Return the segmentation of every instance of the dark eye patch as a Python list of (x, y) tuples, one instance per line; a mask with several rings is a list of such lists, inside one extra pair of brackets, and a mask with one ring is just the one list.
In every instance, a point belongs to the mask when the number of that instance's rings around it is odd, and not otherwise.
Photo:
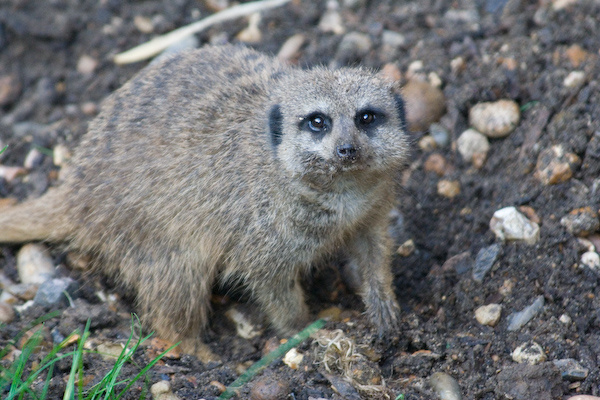
[(372, 108), (365, 108), (357, 112), (354, 119), (355, 126), (359, 129), (368, 131), (380, 125), (385, 122), (386, 118), (385, 113), (379, 110)]

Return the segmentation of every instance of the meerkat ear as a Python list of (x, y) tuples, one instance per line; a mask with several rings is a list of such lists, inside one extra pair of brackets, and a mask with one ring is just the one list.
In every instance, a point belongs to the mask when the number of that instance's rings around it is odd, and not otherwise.
[(407, 127), (406, 116), (405, 103), (401, 96), (398, 94), (394, 94), (396, 109), (401, 125), (402, 130), (406, 132)]
[(274, 105), (271, 109), (269, 113), (269, 128), (271, 140), (273, 147), (277, 147), (281, 143), (282, 139), (282, 131), (283, 117), (281, 111), (280, 105)]

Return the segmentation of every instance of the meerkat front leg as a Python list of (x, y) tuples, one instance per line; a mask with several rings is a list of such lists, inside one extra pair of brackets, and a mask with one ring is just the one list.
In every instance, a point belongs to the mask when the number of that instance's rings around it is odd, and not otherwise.
[(393, 275), (391, 271), (391, 242), (385, 226), (379, 226), (361, 234), (349, 245), (350, 265), (355, 274), (355, 278), (359, 283), (359, 292), (366, 306), (366, 313), (374, 325), (378, 328), (379, 334), (393, 336), (399, 328), (399, 308), (393, 288)]
[(309, 315), (308, 308), (305, 302), (304, 292), (300, 284), (299, 274), (292, 274), (293, 278), (288, 275), (280, 274), (271, 277), (266, 274), (256, 278), (258, 280), (253, 283), (253, 290), (255, 297), (267, 314), (270, 323), (279, 333), (288, 336), (295, 334), (309, 322)]

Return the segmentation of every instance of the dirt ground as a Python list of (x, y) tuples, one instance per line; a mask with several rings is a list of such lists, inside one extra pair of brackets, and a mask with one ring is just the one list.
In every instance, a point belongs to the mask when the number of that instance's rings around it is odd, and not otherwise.
[[(430, 382), (435, 372), (444, 372), (456, 379), (464, 399), (561, 399), (578, 394), (600, 395), (600, 271), (580, 262), (590, 243), (600, 245), (597, 224), (586, 232), (561, 225), (562, 217), (586, 206), (591, 219), (598, 218), (600, 173), (600, 2), (592, 0), (434, 0), (422, 1), (348, 0), (330, 2), (295, 0), (288, 5), (264, 13), (258, 27), (262, 36), (250, 46), (275, 55), (287, 39), (300, 32), (306, 38), (293, 61), (300, 65), (361, 65), (377, 68), (392, 64), (402, 73), (402, 83), (412, 73), (440, 83), (446, 99), (446, 111), (440, 123), (449, 135), (448, 145), (427, 146), (428, 129), (411, 133), (413, 149), (398, 200), (400, 216), (395, 226), (399, 244), (412, 239), (416, 248), (394, 258), (395, 289), (402, 309), (402, 328), (396, 341), (381, 342), (363, 317), (360, 299), (346, 289), (333, 267), (309, 279), (310, 305), (315, 314), (333, 306), (342, 311), (338, 322), (327, 322), (326, 330), (340, 329), (358, 344), (368, 361), (356, 367), (383, 378), (388, 392), (369, 395), (343, 383), (340, 373), (326, 371), (309, 340), (297, 348), (305, 357), (296, 370), (278, 360), (246, 386), (239, 398), (274, 398), (258, 394), (258, 387), (278, 382), (285, 399), (348, 399), (405, 395), (410, 400), (438, 398)], [(144, 62), (118, 67), (111, 59), (117, 53), (211, 13), (217, 1), (14, 0), (0, 3), (0, 142), (10, 147), (0, 158), (3, 166), (22, 166), (33, 148), (55, 149), (58, 144), (74, 150), (104, 98), (145, 66)], [(222, 357), (222, 362), (204, 363), (186, 355), (169, 359), (152, 370), (149, 381), (170, 380), (174, 393), (185, 399), (213, 399), (221, 393), (216, 381), (227, 386), (274, 341), (275, 334), (268, 329), (253, 339), (242, 339), (224, 316), (235, 300), (215, 294), (214, 314), (208, 339), (211, 349)], [(67, 257), (55, 248), (52, 253), (62, 275), (74, 277), (81, 286), (73, 307), (63, 307), (62, 315), (45, 323), (49, 341), (64, 336), (93, 316), (92, 337), (98, 342), (123, 343), (130, 329), (130, 298), (101, 277), (89, 278), (70, 268)], [(511, 98), (521, 107), (521, 122), (508, 137), (491, 139), (486, 161), (477, 168), (457, 152), (457, 139), (469, 126), (468, 113), (475, 104)], [(57, 182), (59, 169), (46, 154), (26, 174), (10, 181), (0, 177), (0, 198), (35, 198)], [(518, 207), (540, 226), (540, 239), (534, 244), (498, 240), (488, 226), (495, 211), (508, 206)], [(556, 184), (546, 184), (536, 174), (539, 155), (556, 144), (580, 159), (570, 165), (573, 175)], [(242, 19), (212, 27), (197, 36), (201, 44), (233, 42), (249, 21)], [(0, 328), (0, 344), (50, 309), (34, 305)], [(517, 363), (511, 355), (516, 348), (531, 341), (540, 345), (547, 361), (531, 365)], [(475, 280), (472, 273), (479, 251), (499, 243), (498, 255), (483, 279)], [(509, 331), (509, 316), (533, 304), (540, 297), (545, 304), (526, 325)], [(492, 303), (502, 305), (502, 314), (497, 326), (482, 325), (475, 318), (476, 308)], [(0, 272), (16, 281), (15, 257), (19, 246), (1, 246)], [(110, 365), (99, 356), (90, 356), (85, 365), (92, 383)], [(554, 361), (574, 358), (587, 373), (562, 376)], [(60, 398), (70, 366), (60, 364), (50, 389)], [(457, 181), (461, 192), (451, 199), (438, 193), (439, 180)], [(441, 155), (446, 165), (439, 175), (426, 166), (432, 154)], [(326, 31), (325, 14), (337, 13), (343, 31)], [(117, 293), (117, 301), (102, 302), (95, 292)], [(574, 71), (581, 71), (583, 78), (572, 86), (564, 81)], [(359, 44), (349, 45), (343, 39), (354, 32), (361, 33)], [(253, 305), (238, 299), (237, 308), (256, 315)], [(150, 347), (135, 359), (146, 363), (153, 351)], [(141, 383), (127, 397), (139, 398)]]

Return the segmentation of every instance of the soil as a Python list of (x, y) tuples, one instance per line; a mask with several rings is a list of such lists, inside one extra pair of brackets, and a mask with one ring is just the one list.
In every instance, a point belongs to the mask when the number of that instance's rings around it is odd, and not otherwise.
[[(463, 399), (561, 399), (578, 394), (600, 395), (600, 272), (579, 262), (587, 247), (559, 221), (572, 210), (589, 207), (597, 218), (600, 179), (600, 80), (600, 5), (599, 1), (439, 0), (417, 1), (341, 0), (338, 12), (346, 32), (361, 32), (369, 39), (367, 48), (340, 47), (344, 33), (324, 32), (318, 23), (327, 11), (327, 3), (298, 0), (264, 13), (259, 26), (263, 37), (251, 47), (276, 54), (288, 37), (302, 32), (306, 39), (295, 60), (299, 65), (360, 65), (377, 68), (393, 63), (406, 76), (412, 62), (421, 60), (423, 76), (438, 75), (446, 101), (446, 113), (440, 122), (450, 135), (450, 145), (429, 149), (418, 146), (427, 131), (410, 133), (414, 147), (398, 198), (401, 217), (395, 227), (399, 244), (412, 238), (416, 251), (394, 259), (395, 287), (402, 310), (402, 328), (394, 341), (381, 341), (365, 320), (360, 299), (346, 289), (334, 267), (309, 279), (310, 305), (315, 314), (332, 306), (342, 310), (340, 320), (326, 323), (326, 330), (341, 329), (369, 356), (364, 370), (373, 370), (384, 379), (389, 398), (430, 399), (437, 396), (429, 382), (435, 372), (444, 372), (457, 379)], [(0, 158), (1, 165), (22, 166), (31, 148), (53, 149), (61, 143), (74, 150), (104, 98), (145, 66), (145, 62), (117, 67), (111, 59), (117, 53), (214, 12), (203, 1), (17, 0), (0, 4), (0, 142), (10, 147)], [(222, 362), (205, 363), (186, 355), (176, 355), (152, 368), (148, 381), (170, 380), (174, 393), (185, 399), (213, 399), (221, 392), (216, 382), (228, 385), (276, 339), (269, 328), (253, 339), (241, 339), (223, 313), (233, 305), (257, 320), (255, 307), (249, 301), (215, 294), (215, 309), (207, 341)], [(124, 343), (131, 327), (131, 298), (103, 278), (82, 275), (57, 247), (52, 250), (61, 274), (76, 278), (80, 287), (72, 307), (56, 306), (61, 315), (44, 323), (48, 342), (57, 341), (92, 317), (91, 336), (97, 342)], [(260, 386), (276, 387), (290, 399), (373, 398), (344, 383), (339, 373), (326, 371), (309, 339), (297, 348), (305, 357), (297, 370), (278, 360), (247, 384), (239, 396), (257, 398)], [(477, 169), (456, 151), (456, 140), (469, 126), (468, 113), (473, 104), (511, 98), (522, 107), (521, 123), (508, 137), (492, 140), (486, 162)], [(494, 212), (506, 206), (526, 207), (531, 218), (538, 217), (541, 231), (538, 243), (499, 242), (488, 226)], [(59, 168), (45, 154), (28, 174), (11, 181), (0, 178), (0, 197), (23, 199), (39, 196), (57, 181)], [(580, 157), (569, 180), (550, 186), (534, 176), (539, 153), (556, 144)], [(236, 35), (248, 25), (245, 18), (213, 27), (197, 35), (200, 43), (236, 42)], [(11, 323), (0, 327), (0, 344), (52, 309), (35, 306), (24, 311)], [(473, 279), (472, 270), (478, 251), (498, 242), (502, 247), (490, 271), (479, 282)], [(511, 354), (518, 346), (533, 341), (541, 345), (547, 361), (531, 366), (514, 362)], [(508, 331), (509, 315), (530, 305), (541, 295), (545, 305), (526, 325), (515, 331)], [(563, 379), (552, 361), (570, 358), (577, 360), (589, 372), (584, 379)], [(495, 327), (482, 325), (473, 317), (477, 307), (492, 303), (502, 304), (502, 317)], [(1, 246), (0, 267), (6, 276), (16, 281), (15, 256), (19, 246)], [(85, 362), (90, 385), (111, 367), (100, 355), (89, 355)], [(59, 364), (50, 388), (52, 398), (61, 398), (71, 365)], [(438, 194), (437, 183), (442, 179), (458, 181), (461, 194), (451, 199)], [(425, 169), (425, 160), (436, 152), (447, 162), (443, 178)], [(393, 49), (382, 41), (386, 30), (403, 34), (403, 40)], [(139, 364), (147, 363), (159, 345), (156, 341), (134, 357)], [(563, 83), (571, 71), (584, 71), (583, 82), (571, 88)], [(143, 388), (140, 381), (125, 398), (138, 399)], [(99, 301), (96, 291), (113, 294), (110, 301)], [(133, 365), (125, 366), (124, 377), (139, 370)], [(140, 16), (150, 23), (149, 31), (140, 24)], [(597, 243), (596, 232), (591, 232), (590, 241)]]

